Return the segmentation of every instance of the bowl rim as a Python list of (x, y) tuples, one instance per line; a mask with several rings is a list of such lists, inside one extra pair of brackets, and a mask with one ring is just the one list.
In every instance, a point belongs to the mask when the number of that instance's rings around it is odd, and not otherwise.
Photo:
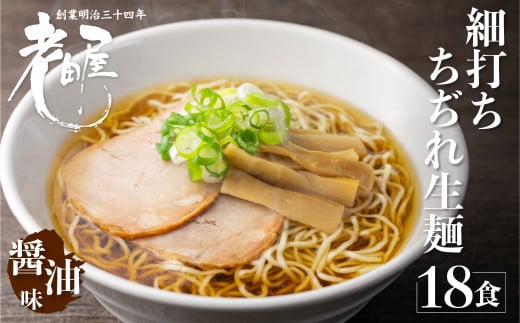
[[(85, 262), (83, 278), (87, 281), (87, 286), (91, 282), (127, 295), (165, 304), (173, 304), (193, 309), (202, 308), (209, 309), (246, 311), (253, 309), (271, 309), (318, 301), (324, 301), (364, 289), (369, 284), (379, 284), (383, 281), (392, 279), (422, 255), (426, 247), (421, 240), (412, 244), (405, 241), (406, 247), (402, 249), (387, 262), (379, 267), (353, 279), (319, 289), (292, 294), (257, 298), (225, 298), (202, 296), (170, 292), (127, 280)], [(256, 28), (282, 28), (288, 31), (326, 38), (331, 41), (347, 43), (369, 55), (375, 56), (392, 66), (402, 75), (419, 83), (433, 92), (432, 88), (424, 80), (408, 67), (389, 55), (357, 40), (326, 30), (294, 23), (263, 19), (235, 18), (218, 18), (214, 19), (202, 19), (174, 22), (136, 30), (114, 37), (111, 46), (138, 37), (145, 37), (168, 30), (177, 32), (186, 29), (231, 25), (252, 25)], [(0, 146), (0, 179), (5, 198), (14, 215), (25, 231), (29, 233), (44, 229), (36, 223), (18, 195), (8, 163), (9, 157), (14, 147), (10, 144), (13, 140), (16, 127), (30, 112), (34, 114), (30, 89), (18, 104), (12, 113), (5, 127)], [(465, 161), (461, 166), (460, 180), (466, 184), (469, 173), (469, 163), (466, 143), (461, 129), (458, 125), (452, 129), (460, 141), (458, 148), (464, 153)], [(47, 77), (58, 74), (60, 65), (49, 72)], [(422, 225), (419, 209), (415, 226)], [(466, 191), (467, 185), (460, 193), (462, 199)]]

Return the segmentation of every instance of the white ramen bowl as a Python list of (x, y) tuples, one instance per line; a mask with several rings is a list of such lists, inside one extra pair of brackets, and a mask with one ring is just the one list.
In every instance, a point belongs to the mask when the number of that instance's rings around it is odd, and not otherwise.
[[(361, 43), (333, 33), (308, 27), (280, 22), (236, 19), (221, 19), (183, 22), (139, 30), (116, 38), (101, 50), (110, 54), (108, 69), (119, 73), (118, 78), (89, 78), (83, 98), (85, 112), (98, 111), (107, 98), (102, 86), (106, 84), (114, 99), (152, 85), (174, 80), (228, 76), (260, 78), (290, 83), (317, 90), (349, 103), (385, 124), (404, 149), (412, 163), (420, 186), (418, 194), (424, 196), (434, 169), (425, 165), (426, 143), (432, 138), (435, 127), (429, 120), (434, 107), (429, 101), (437, 93), (408, 68), (386, 55)], [(163, 291), (125, 280), (88, 264), (84, 265), (84, 284), (108, 310), (123, 321), (150, 322), (320, 322), (343, 321), (353, 315), (375, 295), (391, 283), (401, 272), (424, 252), (425, 231), (425, 212), (420, 204), (418, 219), (401, 251), (385, 265), (349, 281), (310, 292), (257, 299), (210, 298)], [(1, 183), (10, 208), (28, 234), (52, 227), (49, 218), (45, 184), (57, 152), (69, 133), (62, 127), (51, 124), (36, 113), (32, 97), (29, 92), (21, 101), (7, 124), (1, 145)], [(79, 89), (77, 85), (62, 86), (59, 81), (60, 69), (56, 68), (47, 75), (45, 90), (47, 104), (52, 113), (64, 120), (77, 120)], [(465, 183), (468, 175), (468, 158), (464, 139), (460, 127), (441, 129), (444, 137), (456, 140), (459, 151), (466, 157), (461, 165), (442, 164), (442, 171)], [(84, 57), (81, 53), (75, 59), (82, 61)], [(460, 188), (461, 197), (465, 188)]]

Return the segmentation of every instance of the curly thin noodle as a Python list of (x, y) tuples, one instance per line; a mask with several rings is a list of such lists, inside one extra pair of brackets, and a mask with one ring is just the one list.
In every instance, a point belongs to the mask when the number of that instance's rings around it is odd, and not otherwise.
[[(375, 123), (361, 125), (342, 108), (332, 104), (320, 102), (312, 93), (293, 88), (286, 88), (270, 82), (256, 82), (265, 91), (285, 99), (292, 111), (292, 127), (304, 129), (317, 129), (331, 133), (346, 133), (359, 137), (369, 150), (363, 161), (375, 168), (375, 184), (373, 190), (357, 197), (354, 206), (346, 209), (342, 224), (331, 236), (307, 226), (285, 220), (283, 230), (277, 242), (251, 263), (232, 269), (201, 270), (177, 261), (163, 261), (150, 252), (136, 247), (129, 242), (101, 231), (79, 215), (68, 212), (61, 212), (69, 215), (64, 219), (58, 219), (74, 251), (90, 263), (131, 280), (167, 290), (200, 295), (232, 297), (259, 297), (292, 293), (315, 289), (352, 278), (380, 266), (394, 254), (402, 237), (407, 216), (410, 212), (413, 192), (411, 179), (406, 169), (397, 160), (395, 151), (384, 132), (382, 125)], [(165, 90), (152, 93), (110, 116), (103, 126), (83, 135), (83, 140), (91, 144), (105, 141), (112, 136), (129, 131), (146, 123), (152, 118), (188, 95), (192, 84), (184, 82), (175, 84)], [(236, 81), (221, 79), (198, 86), (216, 89), (238, 85)]]

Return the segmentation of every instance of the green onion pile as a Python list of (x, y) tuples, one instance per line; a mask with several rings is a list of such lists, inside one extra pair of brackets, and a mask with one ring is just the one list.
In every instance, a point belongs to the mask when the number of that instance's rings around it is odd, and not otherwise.
[(205, 88), (198, 90), (196, 85), (190, 90), (194, 101), (186, 104), (183, 113), (173, 112), (164, 122), (161, 129), (161, 142), (156, 144), (157, 151), (161, 154), (163, 160), (172, 160), (176, 162), (186, 161), (189, 176), (192, 181), (203, 180), (209, 182), (219, 181), (226, 175), (228, 168), (228, 162), (223, 152), (223, 148), (228, 144), (234, 144), (252, 155), (257, 153), (260, 142), (269, 145), (280, 144), (285, 138), (290, 121), (290, 112), (286, 103), (279, 99), (264, 93), (254, 85), (245, 83), (237, 88), (231, 87), (216, 91), (209, 88)]

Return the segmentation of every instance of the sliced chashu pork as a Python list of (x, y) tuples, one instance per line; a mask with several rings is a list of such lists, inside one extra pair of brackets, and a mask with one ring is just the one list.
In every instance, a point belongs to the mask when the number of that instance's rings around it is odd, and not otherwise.
[(185, 223), (209, 206), (219, 193), (220, 184), (195, 183), (190, 181), (185, 164), (176, 165), (169, 161), (163, 161), (155, 148), (155, 143), (161, 139), (160, 130), (162, 122), (169, 114), (164, 114), (145, 126), (134, 131), (114, 137), (99, 145), (93, 145), (75, 155), (61, 167), (60, 172), (64, 185), (63, 194), (69, 205), (73, 206), (79, 213), (104, 230), (124, 238), (132, 239), (166, 232)]
[(168, 260), (174, 259), (203, 268), (229, 268), (249, 262), (258, 256), (275, 241), (281, 229), (283, 222), (283, 217), (266, 207), (226, 195), (221, 194), (212, 205), (203, 213), (181, 227), (166, 233), (145, 238), (137, 239), (132, 241), (140, 246), (154, 251), (162, 258)]

